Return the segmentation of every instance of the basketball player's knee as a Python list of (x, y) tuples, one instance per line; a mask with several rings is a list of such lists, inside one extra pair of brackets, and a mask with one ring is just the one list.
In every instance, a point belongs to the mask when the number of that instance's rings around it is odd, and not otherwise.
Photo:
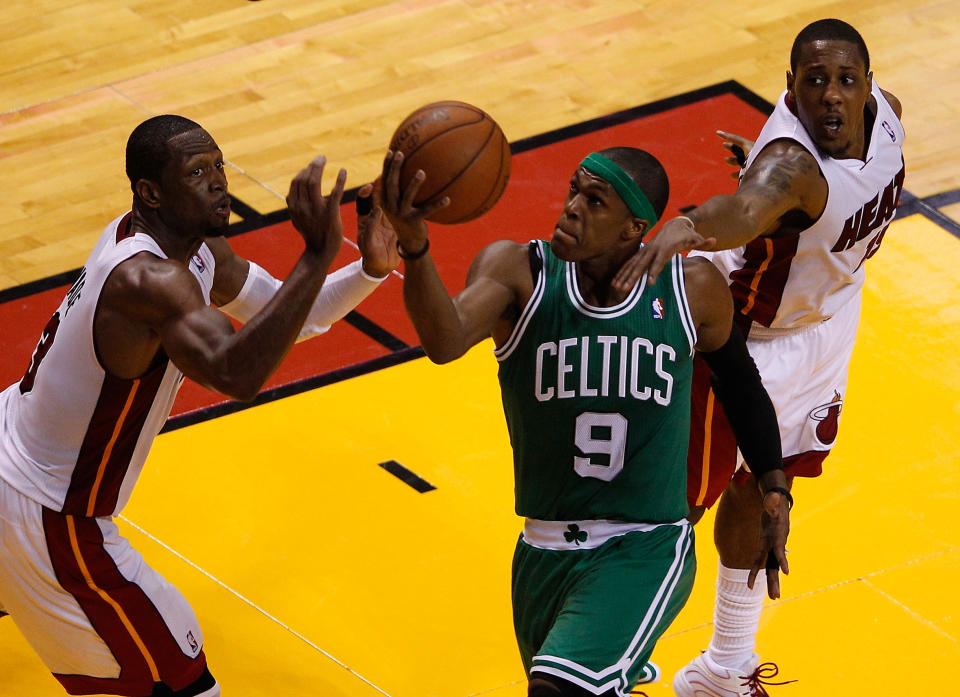
[(614, 697), (616, 691), (610, 690), (598, 696), (588, 690), (556, 676), (544, 676), (531, 678), (528, 684), (528, 697)]
[(173, 690), (164, 683), (157, 683), (151, 697), (220, 697), (220, 687), (208, 669), (205, 669), (203, 674), (199, 678), (189, 685), (179, 690)]

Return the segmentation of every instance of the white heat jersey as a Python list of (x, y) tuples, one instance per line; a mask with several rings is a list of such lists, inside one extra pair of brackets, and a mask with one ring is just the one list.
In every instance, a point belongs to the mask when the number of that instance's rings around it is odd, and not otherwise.
[(866, 159), (837, 159), (822, 155), (801, 122), (787, 107), (782, 93), (752, 150), (746, 164), (747, 169), (767, 144), (782, 139), (795, 141), (808, 150), (817, 161), (829, 187), (825, 209), (817, 221), (800, 233), (758, 237), (743, 247), (706, 254), (728, 278), (737, 309), (756, 323), (770, 328), (788, 328), (814, 324), (830, 318), (859, 293), (864, 281), (863, 262), (877, 251), (889, 223), (893, 220), (903, 186), (905, 169), (901, 150), (905, 136), (902, 124), (874, 81), (871, 91), (878, 105)]
[[(103, 284), (112, 270), (125, 260), (144, 250), (166, 259), (158, 244), (146, 234), (130, 234), (130, 212), (109, 223), (78, 277), (45, 328), (23, 379), (0, 394), (0, 477), (24, 495), (53, 510), (77, 516), (107, 516), (116, 514), (126, 503), (152, 443), (169, 414), (183, 375), (164, 355), (157, 366), (137, 379), (120, 379), (105, 372), (96, 353), (93, 338), (93, 321)], [(214, 257), (204, 244), (189, 264), (208, 304), (214, 273)]]

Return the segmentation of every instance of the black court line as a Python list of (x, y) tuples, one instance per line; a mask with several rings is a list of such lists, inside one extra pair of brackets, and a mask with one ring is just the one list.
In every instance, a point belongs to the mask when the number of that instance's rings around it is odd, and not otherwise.
[(367, 374), (425, 356), (423, 349), (419, 346), (406, 348), (378, 358), (283, 385), (261, 392), (253, 401), (244, 403), (232, 401), (204, 408), (169, 418), (160, 432), (165, 433), (257, 406), (298, 394), (355, 377)]
[(960, 224), (938, 210), (939, 206), (945, 206), (960, 201), (960, 189), (920, 199), (904, 189), (901, 198), (901, 204), (897, 211), (897, 218), (904, 218), (913, 214), (919, 214), (960, 239)]
[(229, 194), (231, 205), (231, 211), (243, 219), (258, 218), (262, 217), (262, 214), (232, 194)]
[(436, 489), (436, 487), (405, 467), (401, 464), (394, 460), (390, 460), (377, 465), (389, 472), (420, 493), (425, 493)]

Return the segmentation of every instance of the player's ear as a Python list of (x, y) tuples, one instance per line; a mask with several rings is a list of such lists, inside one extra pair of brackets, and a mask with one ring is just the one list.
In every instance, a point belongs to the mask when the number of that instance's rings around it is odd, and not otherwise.
[(623, 236), (624, 240), (631, 240), (644, 237), (645, 232), (650, 228), (648, 221), (637, 217), (633, 217)]
[(140, 178), (134, 186), (134, 190), (138, 198), (149, 207), (156, 208), (160, 205), (160, 192), (157, 184), (147, 179)]
[(787, 107), (795, 116), (797, 113), (796, 100), (794, 92), (795, 79), (793, 75), (790, 71), (786, 71), (787, 85), (787, 91), (784, 100)]

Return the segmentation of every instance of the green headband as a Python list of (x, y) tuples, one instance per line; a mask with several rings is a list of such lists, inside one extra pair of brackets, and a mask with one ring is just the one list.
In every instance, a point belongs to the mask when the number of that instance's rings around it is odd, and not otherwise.
[(651, 203), (637, 183), (617, 164), (599, 153), (591, 153), (581, 161), (580, 166), (601, 177), (612, 185), (634, 215), (648, 221), (651, 229), (657, 224), (658, 218)]

